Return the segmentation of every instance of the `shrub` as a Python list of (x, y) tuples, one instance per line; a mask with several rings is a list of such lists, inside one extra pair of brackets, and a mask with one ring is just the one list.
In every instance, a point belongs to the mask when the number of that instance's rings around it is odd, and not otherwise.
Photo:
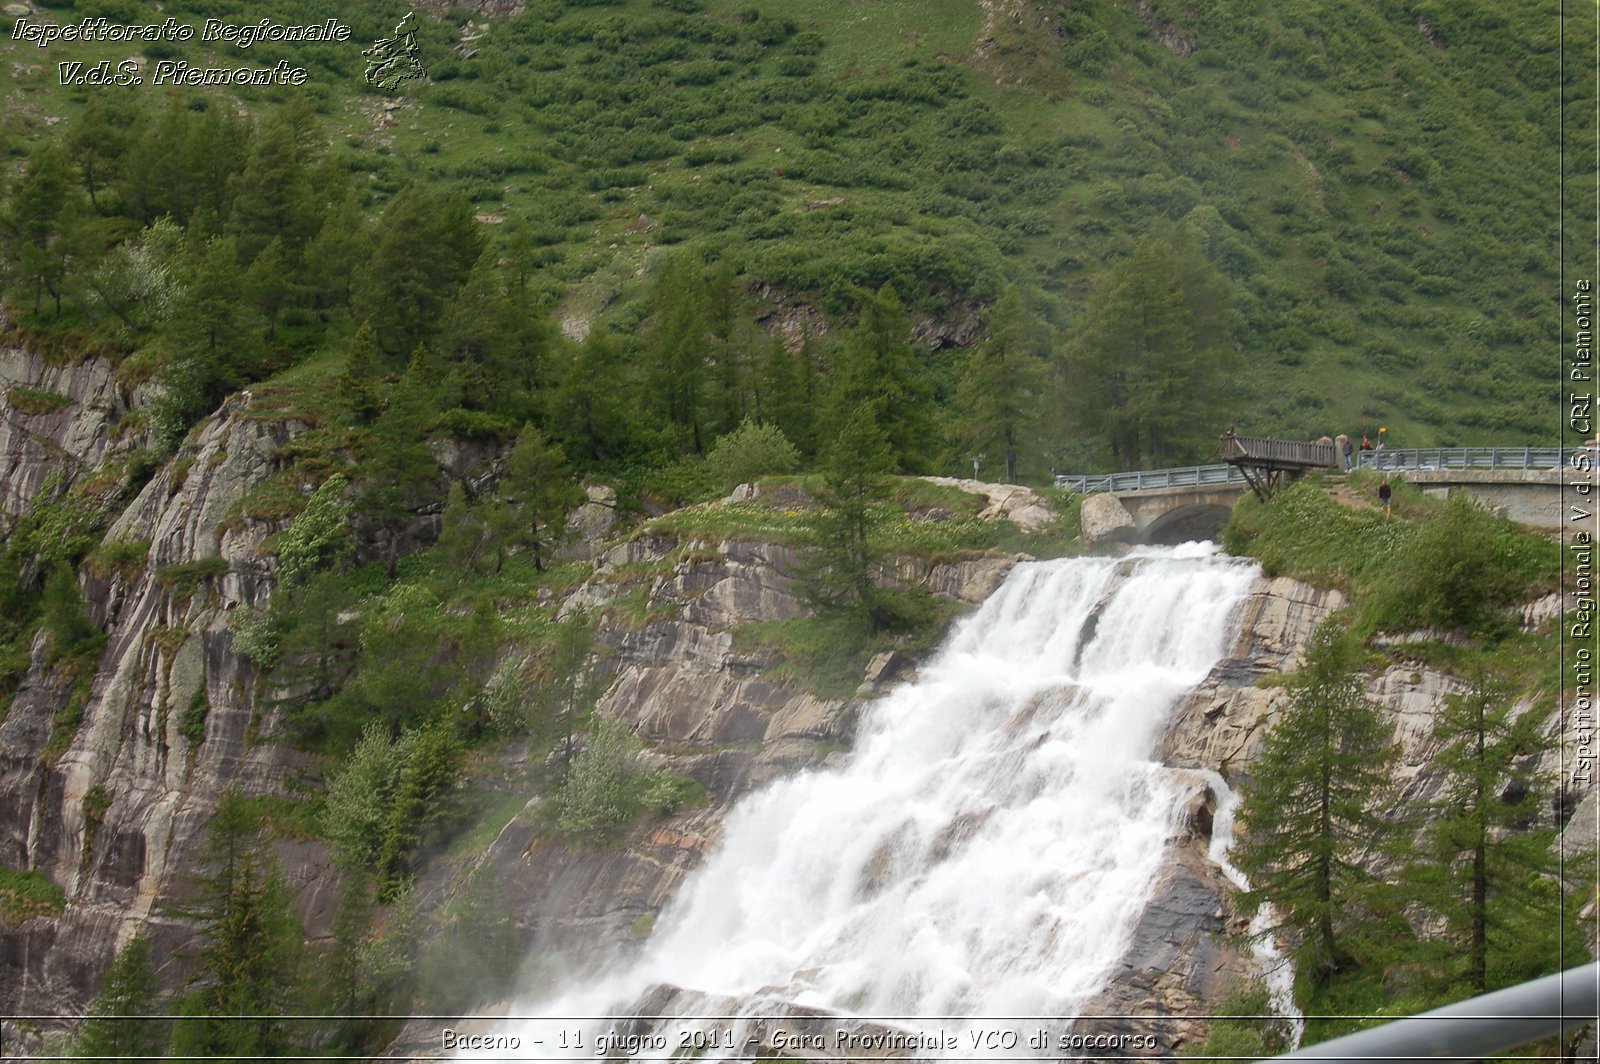
[(43, 872), (35, 870), (20, 872), (0, 867), (0, 915), (9, 921), (18, 922), (36, 915), (60, 913), (64, 906), (65, 896), (63, 889), (50, 881)]
[(334, 564), (353, 553), (354, 545), (348, 525), (351, 507), (344, 497), (349, 485), (343, 474), (334, 474), (317, 489), (303, 510), (281, 537), (277, 549), (279, 579), (282, 587), (289, 588), (302, 583), (316, 570)]
[(21, 386), (14, 386), (7, 391), (7, 398), (11, 406), (27, 415), (39, 415), (57, 412), (70, 404), (71, 400), (65, 395), (46, 389), (37, 389)]
[(757, 424), (747, 417), (736, 430), (720, 438), (706, 458), (706, 465), (722, 490), (731, 490), (738, 485), (755, 480), (762, 476), (792, 473), (800, 467), (800, 455), (777, 426)]
[(599, 718), (550, 801), (550, 815), (557, 832), (570, 839), (588, 838), (614, 830), (645, 814), (668, 815), (698, 799), (702, 791), (695, 782), (665, 772), (644, 770), (637, 765), (640, 745), (624, 723), (614, 718)]
[(148, 555), (150, 544), (149, 540), (111, 540), (103, 543), (85, 558), (85, 566), (91, 574), (101, 579), (107, 579), (115, 575), (127, 580), (131, 579), (141, 570)]

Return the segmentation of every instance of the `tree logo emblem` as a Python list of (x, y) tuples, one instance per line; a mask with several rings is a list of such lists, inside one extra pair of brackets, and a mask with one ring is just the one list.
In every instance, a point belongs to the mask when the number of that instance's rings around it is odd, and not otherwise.
[(396, 27), (392, 38), (380, 39), (362, 53), (368, 62), (364, 76), (367, 83), (385, 90), (394, 90), (404, 81), (428, 76), (417, 58), (418, 48), (415, 29), (414, 12), (409, 12)]

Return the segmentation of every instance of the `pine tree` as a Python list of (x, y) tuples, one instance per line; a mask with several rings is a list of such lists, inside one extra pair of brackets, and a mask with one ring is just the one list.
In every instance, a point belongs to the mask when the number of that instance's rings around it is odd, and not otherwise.
[(989, 338), (967, 357), (956, 395), (958, 446), (970, 456), (984, 455), (996, 463), (1003, 463), (1007, 483), (1016, 483), (1021, 451), (1034, 448), (1034, 434), (1045, 377), (1042, 338), (1027, 313), (1017, 289), (1009, 288), (989, 312)]
[(1360, 937), (1361, 923), (1382, 909), (1382, 884), (1362, 863), (1394, 849), (1398, 827), (1385, 819), (1397, 749), (1376, 705), (1364, 696), (1358, 674), (1359, 647), (1353, 637), (1329, 621), (1312, 636), (1302, 668), (1291, 678), (1288, 702), (1268, 734), (1245, 787), (1239, 815), (1243, 830), (1230, 858), (1250, 878), (1253, 889), (1244, 898), (1248, 907), (1270, 900), (1280, 913), (1280, 926), (1293, 933), (1296, 966), (1318, 982), (1353, 964), (1352, 942)]
[(133, 1059), (158, 1056), (165, 1045), (165, 1034), (160, 1021), (150, 1018), (158, 1012), (159, 984), (154, 968), (151, 941), (141, 934), (124, 945), (102, 981), (99, 991), (89, 1010), (90, 1015), (73, 1041), (71, 1054), (76, 1057)]
[(1412, 897), (1445, 921), (1444, 946), (1438, 957), (1443, 986), (1473, 995), (1545, 974), (1561, 966), (1562, 899), (1552, 847), (1553, 825), (1539, 823), (1549, 781), (1530, 775), (1529, 768), (1543, 746), (1538, 712), (1518, 705), (1504, 682), (1480, 672), (1465, 694), (1447, 699), (1435, 722), (1434, 733), (1441, 746), (1431, 763), (1443, 776), (1443, 786), (1433, 806), (1423, 850), (1425, 860), (1411, 870)]

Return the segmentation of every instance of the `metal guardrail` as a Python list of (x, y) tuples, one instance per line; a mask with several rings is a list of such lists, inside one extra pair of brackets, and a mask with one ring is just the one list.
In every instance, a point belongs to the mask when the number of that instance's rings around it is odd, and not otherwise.
[(1568, 459), (1578, 449), (1524, 447), (1520, 448), (1462, 448), (1392, 449), (1358, 452), (1358, 465), (1362, 468), (1385, 470), (1422, 469), (1427, 470), (1458, 469), (1551, 469), (1565, 465)]
[(1224, 464), (1209, 465), (1105, 474), (1081, 475), (1058, 475), (1055, 479), (1056, 487), (1080, 493), (1134, 491), (1173, 487), (1205, 485), (1235, 482), (1244, 483), (1245, 479), (1237, 467)]
[(1297, 1050), (1271, 1059), (1275, 1061), (1320, 1061), (1324, 1064), (1367, 1064), (1423, 1058), (1432, 1061), (1473, 1062), (1561, 1034), (1568, 1030), (1596, 1023), (1600, 1007), (1600, 963), (1591, 963), (1505, 989)]
[[(1550, 469), (1567, 466), (1570, 456), (1582, 449), (1550, 447), (1524, 447), (1520, 448), (1449, 448), (1393, 449), (1359, 452), (1355, 455), (1359, 468), (1392, 471), (1458, 469)], [(1103, 474), (1056, 475), (1056, 487), (1080, 493), (1141, 491), (1164, 488), (1244, 482), (1242, 473), (1232, 465), (1218, 464)]]

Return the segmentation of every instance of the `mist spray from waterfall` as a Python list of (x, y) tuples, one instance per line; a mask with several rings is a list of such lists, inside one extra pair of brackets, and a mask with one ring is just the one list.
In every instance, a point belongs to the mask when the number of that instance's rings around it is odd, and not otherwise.
[[(656, 983), (747, 1001), (752, 1016), (775, 1001), (877, 1018), (1070, 1016), (1101, 989), (1126, 948), (1178, 825), (1180, 790), (1153, 756), (1173, 708), (1230, 647), (1254, 567), (1193, 544), (1123, 557), (1021, 564), (908, 684), (864, 710), (853, 751), (840, 766), (804, 772), (743, 798), (726, 818), (723, 838), (658, 919), (648, 948), (629, 964), (518, 1011), (550, 1017), (602, 1016), (624, 1010)], [(558, 1025), (539, 1022), (518, 1028), (529, 1055), (555, 1055)]]

